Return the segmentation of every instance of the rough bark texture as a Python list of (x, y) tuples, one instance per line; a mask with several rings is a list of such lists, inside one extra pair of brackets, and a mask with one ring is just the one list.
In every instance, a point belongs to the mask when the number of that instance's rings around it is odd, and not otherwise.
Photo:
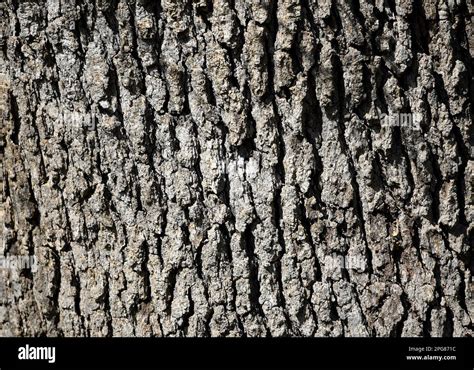
[[(0, 108), (2, 116), (3, 194), (3, 242), (0, 256), (36, 255), (39, 269), (0, 269), (0, 335), (33, 336), (460, 336), (473, 335), (474, 307), (472, 295), (474, 202), (473, 103), (473, 4), (468, 0), (158, 0), (50, 0), (44, 1), (4, 0), (0, 1)], [(423, 118), (409, 125), (385, 125), (380, 117), (412, 112)]]

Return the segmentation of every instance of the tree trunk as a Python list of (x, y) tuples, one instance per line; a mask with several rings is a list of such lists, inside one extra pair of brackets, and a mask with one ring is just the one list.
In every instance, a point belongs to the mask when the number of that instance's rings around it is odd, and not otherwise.
[[(2, 116), (3, 194), (2, 267), (0, 282), (0, 336), (462, 336), (474, 334), (473, 269), (474, 184), (473, 119), (473, 4), (465, 0), (199, 0), (58, 0), (36, 1), (12, 0), (0, 3), (0, 109)], [(34, 266), (12, 268), (7, 264), (21, 256), (34, 256)]]

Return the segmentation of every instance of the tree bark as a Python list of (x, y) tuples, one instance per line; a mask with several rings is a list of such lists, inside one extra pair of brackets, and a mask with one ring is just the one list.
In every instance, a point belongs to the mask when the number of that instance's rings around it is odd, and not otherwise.
[(37, 268), (0, 268), (0, 336), (465, 336), (474, 334), (473, 272), (474, 178), (473, 123), (473, 4), (465, 0), (198, 0), (58, 0), (36, 1), (10, 0), (0, 3), (0, 109), (2, 116), (3, 195), (2, 199), (3, 241), (0, 251), (4, 257), (35, 255)]

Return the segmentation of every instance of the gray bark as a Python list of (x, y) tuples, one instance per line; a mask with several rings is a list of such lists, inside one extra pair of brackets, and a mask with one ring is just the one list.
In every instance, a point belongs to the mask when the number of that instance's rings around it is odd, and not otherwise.
[(473, 4), (465, 0), (199, 0), (57, 0), (37, 1), (9, 0), (0, 3), (0, 110), (2, 115), (3, 221), (1, 257), (35, 255), (38, 269), (6, 268), (0, 269), (0, 336), (465, 336), (474, 334), (473, 271), (474, 170), (473, 133)]

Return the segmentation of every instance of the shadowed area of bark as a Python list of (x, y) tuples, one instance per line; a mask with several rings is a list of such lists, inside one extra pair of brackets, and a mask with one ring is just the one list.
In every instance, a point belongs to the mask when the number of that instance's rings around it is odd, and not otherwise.
[(474, 334), (473, 235), (474, 216), (473, 85), (473, 6), (467, 0), (263, 0), (255, 1), (233, 0), (58, 0), (36, 1), (9, 0), (0, 4), (0, 95), (3, 203), (0, 256), (35, 256), (38, 269), (0, 268), (0, 336), (465, 336)]

